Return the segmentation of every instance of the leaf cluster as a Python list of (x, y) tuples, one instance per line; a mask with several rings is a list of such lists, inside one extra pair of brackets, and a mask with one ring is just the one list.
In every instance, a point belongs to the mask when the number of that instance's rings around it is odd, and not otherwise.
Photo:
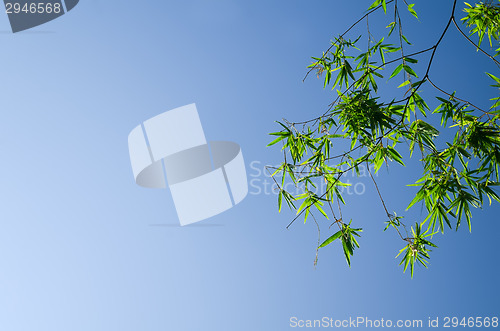
[[(435, 85), (430, 77), (433, 58), (452, 23), (462, 32), (456, 23), (455, 14), (456, 0), (446, 26), (432, 47), (410, 53), (406, 49), (412, 45), (404, 35), (400, 12), (402, 0), (376, 0), (368, 9), (367, 17), (377, 10), (394, 11), (394, 19), (387, 27), (387, 35), (375, 41), (367, 24), (368, 48), (361, 47), (362, 35), (350, 40), (345, 33), (335, 38), (326, 52), (320, 57), (314, 57), (309, 69), (323, 79), (323, 88), (330, 87), (335, 91), (335, 98), (326, 112), (321, 116), (302, 122), (280, 121), (281, 130), (270, 134), (276, 138), (268, 145), (282, 144), (283, 163), (272, 170), (278, 192), (278, 207), (281, 212), (283, 199), (297, 213), (289, 226), (299, 217), (303, 217), (305, 223), (310, 215), (319, 214), (332, 226), (337, 225), (340, 229), (326, 239), (317, 249), (323, 248), (340, 239), (349, 267), (354, 249), (360, 247), (355, 237), (359, 237), (363, 229), (351, 227), (352, 219), (347, 223), (343, 221), (342, 211), (345, 203), (343, 188), (349, 185), (342, 179), (350, 171), (360, 175), (362, 165), (368, 171), (387, 217), (386, 229), (393, 228), (405, 245), (398, 255), (404, 255), (401, 263), (406, 271), (409, 265), (412, 277), (416, 262), (427, 267), (430, 249), (437, 246), (429, 241), (429, 237), (448, 228), (458, 229), (464, 220), (471, 231), (472, 208), (481, 208), (485, 202), (500, 201), (496, 188), (499, 184), (500, 146), (500, 96), (493, 97), (491, 108), (484, 110)], [(420, 188), (406, 210), (420, 203), (428, 213), (408, 230), (401, 217), (389, 210), (373, 174), (394, 162), (402, 166), (416, 154), (422, 166), (422, 176), (412, 185)], [(498, 2), (481, 3), (472, 6), (466, 3), (466, 15), (462, 20), (472, 36), (477, 35), (477, 44), (464, 35), (478, 50), (484, 37), (488, 37), (491, 47), (499, 39), (500, 7)], [(382, 100), (379, 91), (379, 84), (396, 79), (403, 81), (392, 95), (398, 96), (390, 100)], [(432, 110), (421, 92), (423, 84), (435, 87), (437, 106)], [(430, 58), (420, 67), (416, 67), (420, 56), (430, 52)], [(414, 4), (404, 4), (411, 15), (418, 19)], [(500, 78), (488, 72), (496, 87), (500, 89)], [(288, 181), (294, 184), (294, 190), (285, 189)], [(479, 49), (497, 63), (495, 56)]]

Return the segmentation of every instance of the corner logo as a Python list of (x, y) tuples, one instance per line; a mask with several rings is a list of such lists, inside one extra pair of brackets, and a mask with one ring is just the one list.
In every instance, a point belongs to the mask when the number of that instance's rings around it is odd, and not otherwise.
[(26, 30), (53, 20), (63, 15), (73, 9), (79, 2), (79, 0), (4, 0), (5, 7), (13, 33)]
[(165, 188), (168, 182), (181, 225), (191, 224), (221, 213), (242, 201), (248, 193), (247, 177), (242, 153), (239, 145), (235, 143), (226, 141), (215, 141), (207, 143), (195, 104), (185, 106), (171, 110), (147, 120), (132, 130), (128, 138), (128, 145), (132, 169), (136, 183), (141, 186), (151, 188)]

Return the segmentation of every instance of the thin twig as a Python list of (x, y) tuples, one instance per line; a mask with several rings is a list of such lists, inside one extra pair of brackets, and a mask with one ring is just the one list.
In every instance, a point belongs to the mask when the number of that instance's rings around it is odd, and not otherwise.
[(489, 112), (485, 111), (482, 109), (476, 106), (470, 102), (466, 100), (459, 98), (443, 90), (436, 85), (431, 81), (429, 77), (427, 77), (427, 81), (435, 88), (442, 93), (452, 98), (465, 103), (471, 106), (484, 113), (492, 115), (494, 115)]
[(311, 211), (310, 215), (314, 218), (313, 219), (317, 226), (318, 234), (318, 242), (316, 250), (316, 254), (314, 262), (314, 266), (318, 265), (317, 264), (319, 252), (319, 247), (321, 242), (321, 238), (320, 227), (313, 213)]
[[(392, 215), (389, 213), (384, 200), (381, 193), (377, 183), (372, 174), (369, 168), (369, 166), (367, 163), (367, 169), (370, 176), (373, 182), (378, 194), (386, 214), (390, 221), (392, 221)], [(404, 238), (397, 227), (394, 228), (397, 230), (397, 231), (402, 240), (404, 240)]]
[[(339, 36), (339, 39), (343, 37), (345, 35), (353, 28), (365, 18), (382, 7), (382, 5), (379, 5), (379, 6), (370, 11), (364, 15), (358, 20), (354, 23), (343, 33)], [(324, 55), (320, 58), (322, 59), (326, 58), (325, 57), (332, 48), (333, 48), (334, 44), (332, 44), (324, 53)], [(310, 73), (310, 72), (314, 70), (314, 68), (311, 68), (306, 74), (303, 80), (304, 82), (306, 78), (307, 78)], [(391, 0), (386, 3), (387, 5), (395, 0)]]
[(500, 66), (500, 62), (499, 62), (493, 57), (485, 51), (482, 49), (467, 36), (460, 28), (453, 17), (452, 18), (453, 22), (458, 31), (471, 43), (479, 50), (487, 56), (497, 64), (497, 66)]

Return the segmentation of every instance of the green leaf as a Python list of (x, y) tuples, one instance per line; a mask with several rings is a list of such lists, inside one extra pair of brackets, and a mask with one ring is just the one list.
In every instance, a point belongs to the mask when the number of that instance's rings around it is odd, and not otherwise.
[(286, 138), (285, 136), (281, 136), (277, 138), (267, 145), (267, 147), (271, 146), (277, 143)]
[(387, 147), (387, 151), (390, 157), (395, 161), (399, 163), (404, 166), (406, 166), (405, 165), (402, 160), (402, 157), (393, 147), (389, 146)]
[(329, 219), (328, 216), (325, 211), (321, 208), (321, 204), (318, 202), (317, 202), (314, 204), (316, 208), (317, 208), (326, 219)]
[[(382, 1), (383, 0), (377, 0), (367, 9), (370, 10), (379, 6)], [(385, 0), (384, 0), (384, 4), (385, 2)]]
[(304, 223), (307, 220), (308, 212), (311, 205), (310, 204), (310, 198), (308, 197), (304, 199), (304, 200), (297, 210), (297, 215), (301, 213), (304, 208), (306, 208), (305, 215)]
[(392, 22), (385, 28), (390, 28), (388, 35), (389, 36), (391, 35), (396, 25), (396, 22)]
[(411, 67), (410, 67), (407, 65), (403, 65), (403, 69), (409, 74), (413, 76), (418, 78), (418, 77)]
[[(487, 72), (486, 73), (487, 75), (494, 80), (499, 84), (500, 84), (500, 78), (497, 77)], [(498, 87), (499, 87), (499, 85), (493, 85), (491, 86)]]
[(401, 84), (397, 87), (399, 88), (403, 87), (409, 84), (410, 82), (411, 81), (407, 80), (405, 81)]
[(346, 241), (344, 237), (342, 237), (342, 242), (344, 254), (347, 262), (350, 268), (351, 265), (350, 256), (351, 254), (352, 256), (352, 248), (349, 244), (347, 240)]
[(340, 230), (334, 234), (324, 241), (319, 247), (320, 248), (322, 248), (328, 245), (337, 239), (342, 235), (342, 230)]
[(405, 59), (405, 61), (412, 63), (418, 63), (418, 60), (408, 57), (403, 58)]
[(409, 42), (407, 38), (403, 35), (401, 35), (402, 39), (409, 45), (411, 45), (413, 44)]
[(403, 64), (401, 64), (397, 66), (389, 78), (390, 79), (397, 75), (403, 68)]
[(418, 16), (416, 12), (413, 8), (415, 4), (409, 4), (408, 7), (409, 12), (416, 18), (418, 19)]
[(280, 190), (278, 197), (278, 211), (281, 212), (282, 202), (283, 194), (283, 190)]

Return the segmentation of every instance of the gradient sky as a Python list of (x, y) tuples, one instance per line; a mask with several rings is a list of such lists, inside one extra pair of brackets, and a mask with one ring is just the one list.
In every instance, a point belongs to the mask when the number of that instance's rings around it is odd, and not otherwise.
[[(275, 196), (264, 192), (269, 179), (260, 174), (264, 165), (280, 162), (278, 148), (265, 148), (270, 139), (267, 133), (278, 130), (275, 119), (305, 120), (323, 112), (334, 94), (313, 77), (302, 83), (311, 56), (319, 56), (334, 35), (340, 33), (364, 13), (371, 1), (243, 1), (239, 0), (123, 1), (85, 0), (63, 17), (26, 32), (11, 34), (6, 15), (0, 15), (1, 111), (3, 124), (0, 133), (1, 162), (0, 281), (0, 330), (12, 331), (207, 330), (288, 330), (290, 317), (304, 319), (364, 317), (372, 319), (418, 319), (499, 315), (500, 307), (498, 248), (499, 204), (474, 212), (472, 234), (464, 228), (434, 237), (439, 248), (432, 252), (430, 270), (418, 268), (413, 280), (401, 270), (394, 258), (402, 244), (393, 232), (383, 232), (384, 212), (369, 180), (352, 178), (352, 182), (366, 184), (365, 194), (349, 196), (345, 212), (365, 229), (349, 269), (338, 244), (321, 250), (316, 269), (313, 264), (318, 237), (315, 224), (298, 222), (287, 231), (285, 227), (294, 215), (286, 209), (278, 215)], [(140, 123), (166, 110), (196, 102), (207, 139), (236, 141), (242, 146), (252, 192), (240, 205), (195, 226), (180, 227), (169, 190), (143, 189), (134, 183), (127, 150), (127, 134)], [(495, 93), (483, 72), (497, 70), (453, 31), (449, 32), (432, 67), (436, 82), (486, 108)], [(415, 48), (432, 46), (445, 24), (453, 1), (417, 2), (421, 23), (410, 19), (405, 31)], [(379, 183), (390, 209), (403, 212), (415, 191), (404, 186), (418, 178), (417, 165), (405, 169), (396, 165), (379, 173)], [(373, 26), (387, 21), (381, 14), (369, 20)], [(418, 207), (407, 216), (416, 221), (420, 216)]]

